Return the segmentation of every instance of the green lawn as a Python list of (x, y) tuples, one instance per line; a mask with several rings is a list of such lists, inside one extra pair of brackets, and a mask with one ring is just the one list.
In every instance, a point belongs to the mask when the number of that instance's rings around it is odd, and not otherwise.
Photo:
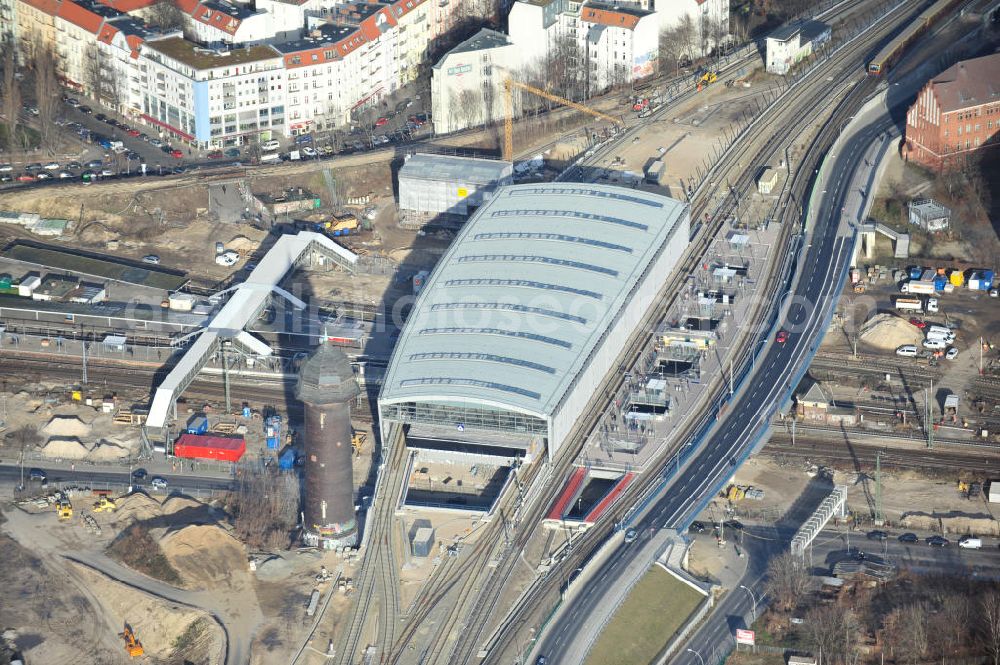
[(653, 566), (635, 586), (600, 636), (588, 656), (585, 665), (642, 665), (652, 662), (702, 601), (704, 597), (657, 566)]

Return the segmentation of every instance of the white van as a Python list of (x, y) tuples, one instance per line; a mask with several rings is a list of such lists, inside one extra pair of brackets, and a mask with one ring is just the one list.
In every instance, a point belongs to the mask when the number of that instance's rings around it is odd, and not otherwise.
[(937, 298), (929, 298), (927, 301), (926, 311), (930, 313), (936, 313), (939, 311), (938, 306), (938, 302)]
[(972, 536), (964, 536), (959, 540), (958, 547), (966, 549), (975, 549), (977, 550), (982, 548), (982, 542), (980, 538)]
[(261, 146), (262, 150), (267, 151), (274, 151), (279, 149), (280, 145), (279, 141), (275, 140), (270, 140), (265, 142)]
[(936, 325), (931, 325), (926, 328), (926, 332), (928, 333), (954, 334), (954, 330), (950, 328), (942, 326)]
[(900, 356), (911, 357), (915, 357), (917, 354), (917, 347), (914, 345), (902, 345), (896, 349), (896, 354)]
[(260, 160), (261, 163), (274, 163), (280, 161), (280, 155), (277, 153), (269, 153), (261, 155)]
[(945, 349), (949, 344), (943, 339), (939, 339), (929, 338), (931, 339), (926, 339), (922, 342), (922, 346), (926, 349), (937, 350)]

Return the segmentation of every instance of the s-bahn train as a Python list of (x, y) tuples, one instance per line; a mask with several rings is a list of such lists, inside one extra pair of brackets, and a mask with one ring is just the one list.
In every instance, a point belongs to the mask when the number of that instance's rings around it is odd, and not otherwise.
[(922, 13), (898, 35), (887, 43), (869, 63), (867, 72), (869, 76), (881, 76), (898, 61), (905, 49), (943, 17), (950, 10), (963, 0), (938, 0)]

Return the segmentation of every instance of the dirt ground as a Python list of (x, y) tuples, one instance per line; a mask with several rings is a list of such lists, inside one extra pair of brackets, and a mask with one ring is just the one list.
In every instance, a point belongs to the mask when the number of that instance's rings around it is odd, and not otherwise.
[[(915, 471), (890, 471), (883, 469), (883, 486), (892, 489), (882, 493), (883, 510), (890, 525), (906, 528), (948, 533), (1000, 534), (999, 511), (983, 497), (968, 500), (957, 491), (957, 479), (932, 478)], [(739, 512), (753, 518), (775, 519), (797, 500), (813, 479), (803, 463), (789, 463), (769, 457), (766, 453), (753, 457), (737, 471), (733, 482), (765, 490), (764, 500), (743, 500), (737, 506)], [(874, 480), (865, 475), (850, 471), (836, 471), (833, 476), (834, 485), (848, 485), (848, 509), (867, 517), (872, 511), (871, 498), (874, 494)]]

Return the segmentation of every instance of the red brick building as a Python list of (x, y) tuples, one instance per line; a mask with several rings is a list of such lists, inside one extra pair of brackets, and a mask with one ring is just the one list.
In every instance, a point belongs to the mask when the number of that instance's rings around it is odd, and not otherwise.
[(907, 159), (936, 170), (956, 165), (981, 148), (1000, 146), (1000, 53), (957, 63), (926, 83), (907, 113), (904, 155)]

